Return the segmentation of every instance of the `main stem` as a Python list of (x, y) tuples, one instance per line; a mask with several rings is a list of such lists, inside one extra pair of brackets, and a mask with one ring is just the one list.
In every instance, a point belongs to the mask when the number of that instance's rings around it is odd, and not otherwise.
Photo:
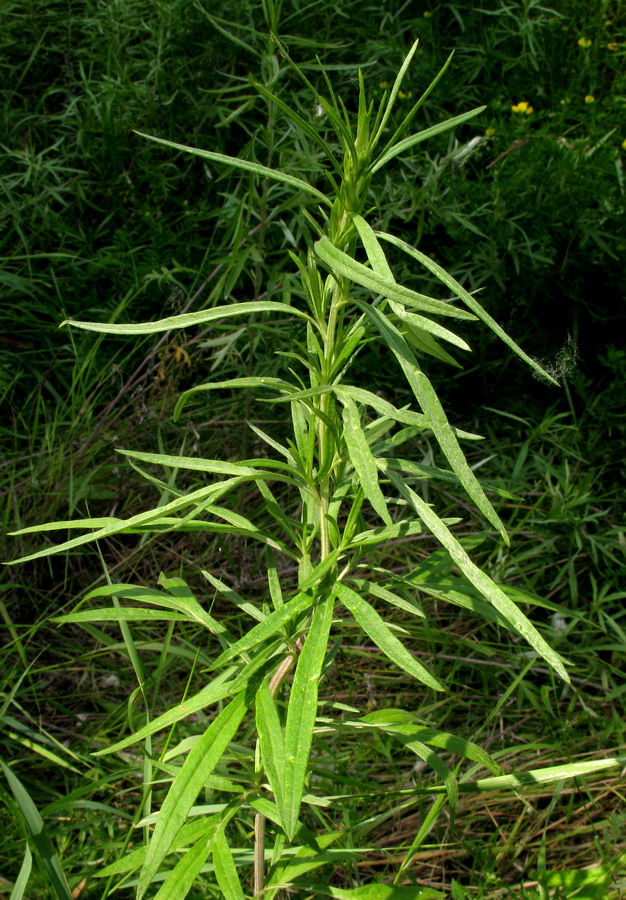
[[(322, 381), (326, 384), (330, 382), (337, 358), (337, 334), (340, 309), (347, 296), (349, 282), (342, 278), (333, 282), (325, 321), (321, 316), (317, 324), (323, 339)], [(335, 478), (332, 468), (324, 477), (319, 486), (319, 563), (327, 558), (332, 551), (328, 515), (331, 501), (335, 487)], [(265, 892), (265, 835), (266, 817), (256, 812), (254, 822), (254, 862), (253, 883), (254, 897), (260, 900)], [(333, 418), (335, 400), (331, 392), (321, 394), (317, 401), (322, 417), (313, 416), (311, 427), (316, 429), (319, 463), (323, 464), (328, 448), (329, 428), (323, 416)], [(283, 660), (270, 681), (269, 687), (273, 697), (293, 665), (302, 645), (303, 640), (299, 639), (293, 652)], [(342, 207), (336, 220), (335, 227), (329, 229), (329, 237), (337, 247), (345, 242), (343, 238), (352, 210), (338, 198), (337, 203), (342, 202)], [(302, 530), (306, 526), (303, 519)], [(353, 206), (359, 206), (357, 200)]]

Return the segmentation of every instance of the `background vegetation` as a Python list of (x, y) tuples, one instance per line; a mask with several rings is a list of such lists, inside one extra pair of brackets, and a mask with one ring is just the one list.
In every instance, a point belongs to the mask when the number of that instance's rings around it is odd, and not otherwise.
[[(624, 501), (620, 476), (625, 447), (623, 312), (625, 272), (626, 8), (621, 0), (588, 0), (332, 3), (286, 0), (273, 26), (312, 80), (319, 78), (316, 54), (349, 97), (360, 65), (369, 84), (382, 93), (416, 35), (422, 39), (406, 92), (420, 93), (454, 48), (454, 63), (421, 112), (424, 125), (486, 103), (485, 113), (462, 128), (415, 148), (372, 187), (383, 225), (435, 258), (468, 287), (481, 290), (481, 302), (521, 345), (564, 381), (560, 392), (537, 381), (485, 335), (473, 339), (474, 366), (451, 378), (447, 368), (431, 366), (458, 424), (488, 437), (472, 461), (503, 495), (497, 508), (513, 534), (511, 551), (486, 540), (479, 551), (492, 577), (556, 604), (529, 610), (556, 648), (576, 665), (572, 687), (555, 684), (540, 666), (512, 665), (510, 639), (441, 608), (450, 644), (436, 647), (452, 689), (443, 703), (426, 710), (417, 696), (403, 699), (440, 728), (451, 722), (485, 744), (503, 766), (605, 756), (623, 749), (624, 585)], [(211, 455), (211, 446), (240, 458), (252, 437), (243, 422), (269, 423), (276, 410), (226, 393), (185, 409), (182, 430), (170, 422), (177, 393), (198, 380), (277, 368), (274, 351), (290, 349), (288, 325), (266, 320), (131, 342), (57, 329), (62, 318), (137, 321), (236, 299), (270, 298), (296, 289), (295, 266), (285, 265), (286, 251), (300, 245), (309, 228), (292, 193), (144, 142), (132, 129), (258, 161), (306, 177), (315, 164), (283, 116), (250, 86), (250, 78), (269, 86), (314, 124), (319, 114), (296, 78), (280, 73), (264, 3), (211, 0), (51, 0), (47, 3), (7, 0), (1, 39), (0, 364), (3, 530), (84, 514), (122, 515), (153, 499), (153, 491), (113, 452), (116, 446)], [(0, 750), (41, 811), (77, 897), (101, 897), (105, 888), (90, 873), (120, 853), (136, 808), (141, 761), (126, 753), (95, 762), (89, 752), (115, 740), (165, 686), (174, 697), (198, 682), (210, 660), (196, 634), (143, 629), (134, 637), (146, 662), (149, 689), (138, 699), (132, 664), (116, 629), (57, 628), (46, 623), (104, 575), (154, 584), (159, 571), (186, 576), (206, 565), (250, 598), (262, 589), (256, 558), (246, 543), (203, 545), (172, 536), (147, 542), (118, 537), (94, 551), (38, 561), (4, 572), (0, 602), (3, 629)], [(618, 896), (624, 885), (624, 810), (617, 776), (527, 795), (531, 805), (464, 796), (454, 831), (440, 819), (406, 874), (412, 881), (446, 891), (452, 897), (538, 896), (539, 889), (575, 895), (555, 873), (593, 868), (599, 892), (575, 896)], [(351, 887), (401, 861), (423, 812), (392, 798), (384, 818), (370, 819), (364, 784), (392, 793), (421, 776), (383, 739), (375, 743), (319, 748), (319, 776), (328, 793), (353, 793), (351, 820), (335, 823), (371, 850), (346, 856), (342, 882)], [(381, 708), (406, 687), (367, 646), (346, 642), (328, 698), (347, 703), (357, 697)], [(17, 878), (24, 851), (24, 816), (3, 783), (0, 896)], [(399, 389), (392, 370), (372, 353), (361, 360), (363, 386), (392, 395)], [(413, 570), (433, 549), (422, 540), (397, 544), (397, 569)], [(29, 534), (4, 545), (3, 559), (24, 555), (48, 539)], [(402, 620), (419, 652), (430, 654), (429, 635)], [(33, 874), (28, 897), (49, 897), (45, 874)], [(434, 450), (423, 440), (414, 444), (415, 457), (428, 463)], [(438, 578), (452, 578), (443, 558)], [(197, 897), (216, 896), (200, 884)]]

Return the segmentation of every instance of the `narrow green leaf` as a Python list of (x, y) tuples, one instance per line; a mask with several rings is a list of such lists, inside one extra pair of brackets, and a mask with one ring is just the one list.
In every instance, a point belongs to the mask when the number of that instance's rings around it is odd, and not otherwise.
[(421, 263), (453, 291), (472, 311), (485, 324), (511, 349), (543, 378), (558, 386), (556, 380), (551, 376), (534, 360), (525, 353), (466, 289), (440, 266), (427, 256), (395, 236), (381, 232), (377, 232), (378, 236), (398, 247)]
[(394, 83), (385, 107), (384, 113), (376, 131), (372, 137), (371, 146), (372, 151), (377, 144), (390, 116), (405, 74), (416, 51), (420, 40), (416, 40), (411, 47), (404, 60), (395, 79)]
[(26, 844), (24, 856), (21, 867), (12, 889), (9, 900), (23, 900), (32, 868), (32, 856), (29, 845)]
[(333, 272), (348, 278), (373, 292), (395, 301), (414, 306), (422, 310), (436, 314), (461, 319), (474, 320), (475, 316), (442, 301), (418, 293), (376, 273), (371, 269), (355, 260), (347, 254), (335, 247), (327, 237), (323, 236), (315, 244), (315, 250), (320, 259), (327, 264)]
[(28, 792), (9, 766), (0, 759), (0, 766), (23, 816), (30, 838), (35, 855), (43, 869), (57, 900), (72, 900), (72, 896), (58, 856), (42, 818), (38, 810)]
[(285, 183), (312, 196), (320, 202), (332, 206), (331, 201), (320, 191), (303, 180), (280, 171), (246, 160), (196, 148), (176, 143), (137, 131), (139, 135), (164, 146), (177, 150), (186, 152), (199, 157), (254, 173), (273, 180)]
[(327, 889), (329, 895), (338, 900), (445, 900), (444, 894), (431, 888), (424, 888), (416, 886), (404, 887), (382, 884), (370, 884), (354, 889), (344, 889), (332, 887)]
[(454, 472), (472, 500), (485, 517), (500, 533), (507, 544), (509, 543), (505, 528), (467, 462), (434, 389), (425, 375), (420, 369), (416, 359), (402, 335), (389, 320), (379, 310), (355, 300), (375, 325), (396, 357), (414, 394), (426, 416), (430, 427)]
[(423, 104), (442, 78), (451, 63), (454, 53), (453, 51), (435, 77), (421, 95), (400, 123), (396, 130), (390, 138), (380, 154), (382, 156), (396, 144), (401, 135), (405, 134), (407, 128)]
[(223, 306), (214, 307), (205, 310), (168, 317), (154, 322), (121, 324), (65, 320), (60, 326), (71, 325), (85, 330), (110, 334), (137, 335), (149, 334), (201, 325), (220, 319), (260, 312), (281, 312), (305, 319), (309, 318), (307, 314), (286, 304), (269, 301), (252, 301)]
[(423, 524), (419, 521), (402, 521), (389, 526), (371, 529), (359, 533), (352, 537), (347, 547), (348, 548), (371, 545), (382, 544), (399, 537), (405, 537), (423, 533), (424, 529)]
[(401, 321), (411, 326), (416, 330), (422, 330), (427, 333), (446, 341), (466, 351), (471, 351), (471, 348), (465, 340), (448, 329), (422, 316), (408, 312), (397, 304), (393, 304), (392, 307), (395, 314)]
[(352, 583), (362, 591), (366, 591), (374, 596), (384, 600), (391, 605), (401, 609), (410, 614), (421, 618), (425, 618), (424, 612), (413, 602), (409, 601), (377, 583), (363, 579), (351, 579)]
[(432, 509), (400, 478), (391, 471), (388, 472), (389, 477), (399, 491), (411, 504), (418, 515), (431, 532), (447, 550), (454, 561), (468, 579), (505, 619), (513, 629), (523, 636), (542, 658), (551, 665), (564, 681), (569, 682), (569, 676), (564, 666), (562, 658), (553, 650), (528, 619), (495, 583), (490, 577), (474, 564), (462, 546)]
[(582, 778), (612, 769), (623, 767), (626, 762), (626, 757), (619, 757), (585, 761), (532, 770), (520, 773), (501, 776), (490, 777), (469, 782), (463, 782), (458, 785), (461, 793), (487, 792), (505, 790), (515, 790), (535, 787), (555, 781), (559, 781), (572, 778)]
[(253, 86), (269, 101), (279, 107), (286, 116), (296, 123), (301, 130), (315, 143), (317, 144), (334, 168), (338, 175), (342, 176), (342, 170), (331, 148), (318, 131), (314, 128), (296, 112), (294, 108), (281, 100), (278, 96), (272, 93), (263, 85), (257, 82), (252, 82)]
[(381, 154), (371, 167), (371, 173), (373, 174), (395, 157), (419, 143), (432, 137), (466, 122), (485, 110), (486, 106), (482, 106), (427, 128), (420, 132), (409, 136), (403, 139)]
[[(210, 836), (221, 821), (222, 813), (206, 817), (193, 819), (181, 828), (170, 849), (173, 851), (192, 846), (206, 836)], [(130, 873), (140, 868), (145, 859), (147, 851), (147, 845), (141, 845), (134, 850), (105, 867), (94, 872), (94, 877), (101, 878)]]
[[(429, 421), (425, 415), (404, 408), (399, 410), (390, 403), (372, 392), (353, 386), (342, 384), (333, 388), (338, 397), (345, 395), (352, 397), (355, 401), (366, 404), (381, 414), (401, 423), (415, 426), (423, 430), (430, 429)], [(483, 436), (453, 428), (454, 433), (460, 438), (472, 440), (483, 440)]]
[(312, 597), (303, 591), (268, 615), (265, 620), (252, 628), (241, 638), (225, 650), (212, 664), (211, 669), (219, 669), (235, 657), (259, 645), (277, 633), (286, 624), (295, 618), (312, 605)]
[[(389, 733), (400, 734), (409, 738), (414, 738), (426, 744), (436, 746), (450, 751), (483, 766), (497, 776), (503, 774), (502, 769), (483, 748), (469, 740), (433, 727), (415, 724), (413, 715), (397, 709), (380, 709), (366, 715), (359, 721), (376, 726)], [(397, 715), (404, 713), (404, 721), (400, 721), (401, 716)]]
[[(365, 249), (371, 266), (374, 272), (392, 282), (396, 282), (384, 252), (376, 234), (368, 223), (360, 215), (354, 215), (353, 220)], [(462, 338), (430, 319), (405, 311), (403, 307), (393, 301), (390, 301), (394, 313), (403, 321), (449, 342), (465, 350), (470, 350), (469, 346)]]
[(403, 320), (403, 328), (402, 332), (408, 343), (419, 351), (457, 368), (462, 368), (460, 364), (434, 339), (432, 335), (423, 329)]
[(185, 457), (141, 452), (116, 448), (116, 452), (133, 459), (164, 466), (206, 472), (221, 475), (239, 475), (258, 476), (262, 477), (266, 474), (258, 470), (242, 464), (225, 462), (226, 461), (191, 457)]
[(137, 893), (138, 900), (145, 895), (164, 858), (174, 841), (207, 777), (211, 774), (234, 736), (246, 710), (245, 698), (241, 693), (231, 701), (211, 724), (194, 746), (172, 784), (158, 816), (155, 828), (138, 882)]
[(317, 708), (318, 684), (327, 647), (334, 606), (332, 594), (321, 599), (312, 620), (307, 637), (299, 657), (290, 694), (285, 731), (285, 756), (284, 801), (285, 805), (284, 828), (289, 838), (293, 839), (296, 831), (310, 752)]
[(386, 525), (392, 525), (392, 521), (388, 511), (386, 502), (379, 485), (378, 478), (378, 469), (362, 427), (357, 407), (353, 400), (348, 395), (341, 398), (344, 405), (343, 414), (344, 427), (343, 432), (350, 459), (358, 478), (359, 484), (372, 507), (384, 521)]
[(244, 388), (245, 389), (267, 387), (275, 390), (288, 391), (294, 387), (288, 382), (280, 378), (276, 378), (268, 376), (251, 376), (249, 377), (234, 378), (221, 381), (209, 382), (195, 386), (184, 392), (180, 396), (176, 404), (174, 411), (174, 420), (178, 419), (181, 411), (187, 400), (197, 393), (211, 390)]
[(201, 573), (212, 586), (216, 590), (230, 602), (249, 615), (258, 621), (263, 622), (267, 617), (265, 613), (253, 604), (246, 600), (229, 585), (224, 582), (205, 569), (200, 569)]
[[(305, 845), (299, 848), (293, 857), (289, 858), (282, 857), (276, 867), (270, 872), (266, 886), (290, 884), (297, 878), (304, 874), (329, 862), (329, 854), (319, 853), (343, 836), (345, 832), (335, 831), (316, 834), (316, 846), (309, 846)], [(341, 857), (336, 855), (330, 858), (335, 861)]]
[(277, 709), (267, 681), (264, 680), (255, 697), (256, 721), (264, 770), (266, 772), (282, 821), (285, 817), (284, 788), (285, 768), (285, 740)]
[(162, 621), (187, 621), (188, 617), (182, 613), (162, 610), (147, 609), (136, 607), (120, 607), (89, 610), (83, 610), (52, 618), (51, 621), (60, 624), (92, 622), (126, 622), (131, 621), (135, 622)]
[(225, 836), (223, 829), (219, 829), (212, 842), (214, 868), (217, 880), (225, 900), (246, 900), (236, 869), (232, 853)]
[(334, 589), (336, 595), (348, 609), (362, 629), (392, 662), (424, 684), (434, 690), (443, 691), (445, 687), (418, 662), (395, 636), (375, 609), (354, 591), (343, 584), (338, 583)]
[[(69, 550), (81, 545), (116, 534), (126, 532), (134, 528), (147, 525), (153, 521), (161, 519), (164, 514), (195, 506), (197, 511), (199, 505), (224, 494), (228, 489), (237, 486), (240, 482), (240, 478), (233, 478), (222, 482), (204, 487), (171, 501), (164, 505), (133, 516), (125, 520), (119, 519), (114, 519), (103, 526), (92, 526), (90, 519), (78, 520), (74, 523), (75, 527), (96, 528), (96, 530), (61, 543), (41, 550), (10, 562), (14, 564), (29, 561)], [(56, 525), (37, 526), (37, 530), (55, 529)], [(29, 528), (15, 534), (25, 533)]]
[(188, 849), (184, 853), (167, 877), (155, 896), (153, 900), (184, 900), (196, 881), (212, 849), (212, 843), (210, 835), (203, 837)]

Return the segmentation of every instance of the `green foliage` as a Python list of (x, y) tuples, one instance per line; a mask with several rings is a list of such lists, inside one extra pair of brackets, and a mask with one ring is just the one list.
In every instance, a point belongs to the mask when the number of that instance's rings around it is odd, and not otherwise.
[[(589, 834), (587, 857), (618, 888), (619, 815), (590, 793), (581, 804), (535, 779), (514, 781), (524, 742), (534, 770), (622, 744), (623, 536), (618, 468), (623, 440), (621, 350), (614, 347), (593, 363), (606, 318), (609, 341), (615, 341), (615, 298), (623, 294), (622, 65), (621, 4), (489, 2), (442, 4), (425, 17), (399, 5), (264, 3), (157, 3), (9, 6), (2, 111), (7, 150), (0, 178), (7, 203), (0, 277), (3, 317), (0, 386), (9, 411), (2, 433), (7, 478), (5, 528), (23, 526), (18, 554), (32, 559), (5, 588), (1, 750), (44, 818), (51, 845), (80, 896), (107, 897), (121, 875), (120, 896), (135, 896), (133, 877), (147, 863), (145, 845), (176, 782), (183, 791), (193, 748), (237, 697), (248, 709), (211, 775), (199, 768), (203, 788), (157, 869), (156, 896), (249, 896), (253, 822), (257, 849), (267, 829), (266, 896), (290, 882), (302, 896), (435, 896), (435, 891), (405, 884), (422, 878), (422, 853), (442, 860), (439, 887), (456, 895), (499, 896), (538, 869), (541, 896), (584, 887), (577, 836), (565, 850), (560, 833)], [(506, 338), (486, 309), (556, 378), (570, 376), (570, 413), (538, 418), (522, 376), (485, 336)], [(51, 888), (16, 802), (0, 785), (8, 874), (18, 894), (46, 898)], [(451, 396), (458, 421), (470, 429), (483, 382), (498, 407), (516, 410), (524, 421), (478, 416), (489, 450), (442, 412)], [(338, 316), (331, 366), (321, 332), (330, 269), (350, 295)], [(329, 650), (322, 616), (318, 652), (301, 668), (316, 603), (336, 577)], [(575, 665), (572, 685), (549, 684), (522, 635), (542, 654), (550, 644)], [(515, 546), (469, 540), (459, 512), (468, 501)], [(67, 563), (55, 558), (36, 524), (57, 518), (69, 529)], [(85, 551), (97, 539), (118, 584), (99, 587)], [(50, 633), (41, 618), (80, 592), (90, 605), (59, 618), (70, 627)], [(524, 791), (541, 813), (508, 823), (511, 789)], [(55, 329), (68, 312), (124, 339)], [(377, 138), (371, 180), (353, 191), (360, 154)], [(147, 480), (143, 490), (111, 454), (113, 442)], [(317, 503), (329, 482), (325, 559)], [(154, 341), (142, 323), (134, 337), (123, 322), (161, 317)], [(345, 243), (338, 238), (341, 204), (354, 209)], [(456, 358), (472, 344), (476, 364), (466, 376)], [(179, 430), (168, 419), (174, 397), (182, 389)], [(482, 767), (507, 780), (488, 792)], [(418, 111), (421, 129), (405, 140), (402, 131)], [(411, 410), (398, 363), (422, 411)], [(160, 565), (180, 574), (153, 587)], [(583, 773), (567, 766), (548, 773), (549, 780)], [(446, 801), (462, 832), (446, 831)], [(402, 59), (417, 34), (422, 43), (410, 63)], [(375, 102), (369, 112), (355, 60)], [(461, 111), (486, 103), (479, 121)], [(117, 855), (100, 880), (91, 873)], [(292, 702), (294, 666), (301, 706)], [(578, 344), (583, 372), (572, 373)], [(157, 135), (144, 143), (130, 129)], [(457, 59), (437, 72), (453, 48)], [(305, 680), (320, 670), (321, 687)], [(167, 841), (158, 839), (150, 866)]]
[[(144, 676), (128, 623), (155, 619), (203, 624), (225, 648), (210, 667), (225, 670), (213, 683), (219, 697), (230, 700), (196, 741), (185, 741), (171, 756), (185, 755), (183, 764), (164, 767), (172, 783), (156, 816), (145, 854), (131, 854), (129, 873), (140, 867), (136, 897), (143, 897), (158, 877), (164, 882), (157, 896), (186, 896), (210, 853), (220, 890), (228, 897), (244, 897), (237, 861), (224, 834), (229, 819), (255, 809), (253, 895), (262, 896), (266, 886), (265, 837), (266, 819), (276, 828), (273, 865), (284, 863), (287, 847), (301, 838), (305, 805), (321, 802), (305, 794), (311, 771), (310, 757), (318, 712), (318, 688), (336, 653), (328, 647), (337, 601), (391, 662), (432, 689), (443, 687), (409, 652), (382, 615), (350, 585), (357, 567), (364, 574), (360, 544), (352, 545), (355, 530), (366, 533), (373, 513), (388, 526), (425, 527), (439, 541), (485, 602), (493, 605), (501, 624), (525, 639), (568, 682), (563, 661), (510, 598), (474, 562), (431, 505), (414, 490), (402, 460), (376, 449), (380, 426), (389, 435), (394, 415), (367, 422), (351, 395), (359, 389), (344, 380), (362, 343), (379, 339), (399, 364), (421, 409), (422, 427), (432, 432), (452, 471), (430, 467), (430, 481), (452, 476), (506, 539), (504, 528), (467, 462), (435, 392), (402, 331), (411, 315), (439, 351), (438, 338), (462, 340), (424, 314), (472, 320), (450, 301), (424, 296), (397, 283), (378, 237), (396, 244), (394, 237), (374, 231), (363, 217), (371, 175), (406, 149), (469, 118), (463, 115), (409, 137), (403, 137), (422, 101), (417, 102), (381, 152), (377, 148), (417, 44), (413, 45), (390, 91), (375, 105), (367, 101), (363, 76), (359, 74), (358, 112), (352, 117), (327, 80), (328, 97), (315, 92), (316, 101), (325, 109), (344, 156), (340, 182), (325, 168), (332, 192), (325, 195), (295, 177), (232, 157), (228, 165), (265, 176), (322, 201), (313, 215), (319, 239), (299, 260), (304, 308), (268, 300), (235, 303), (142, 325), (71, 322), (85, 329), (130, 335), (188, 327), (235, 315), (286, 313), (303, 322), (295, 356), (302, 372), (290, 370), (294, 381), (248, 377), (245, 387), (278, 389), (291, 407), (292, 434), (284, 446), (266, 438), (280, 455), (236, 463), (133, 452), (129, 457), (175, 470), (204, 471), (217, 479), (203, 489), (173, 492), (176, 498), (129, 519), (84, 519), (26, 530), (81, 528), (87, 533), (26, 557), (35, 559), (114, 534), (195, 529), (245, 536), (296, 560), (299, 582), (293, 587), (277, 582), (273, 558), (268, 556), (267, 584), (274, 578), (275, 611), (246, 606), (257, 622), (238, 641), (202, 610), (183, 580), (162, 578), (162, 585), (171, 595), (114, 585), (90, 596), (113, 596), (114, 606), (95, 613), (80, 611), (61, 618), (64, 622), (118, 621), (140, 684)], [(222, 814), (211, 815), (199, 841), (175, 867), (161, 868), (172, 848), (181, 844), (193, 805), (225, 755), (252, 706), (257, 729), (255, 763), (246, 783), (244, 766), (233, 786), (239, 798), (218, 807)], [(396, 709), (365, 721), (392, 734), (436, 772), (455, 815), (459, 789), (454, 772), (431, 745), (438, 745), (484, 762), (495, 772), (498, 766), (465, 739), (434, 730), (415, 729), (404, 710)], [(215, 503), (245, 484), (256, 486), (266, 504), (268, 482), (280, 482), (300, 495), (300, 520), (290, 520), (286, 503), (273, 514), (280, 528), (271, 535), (235, 510)], [(465, 782), (461, 789), (482, 791), (536, 784), (619, 764), (610, 759)], [(399, 243), (524, 357), (522, 353), (464, 289), (428, 256)], [(369, 896), (422, 893), (380, 886), (358, 892)], [(119, 596), (166, 608), (155, 610), (119, 605)], [(222, 155), (171, 144), (174, 148), (224, 162)], [(130, 738), (135, 742), (163, 725), (162, 717)], [(350, 720), (330, 720), (325, 729), (351, 730)], [(385, 554), (385, 530), (369, 546)], [(394, 572), (379, 565), (376, 570), (393, 587)], [(370, 265), (355, 260), (360, 240)], [(406, 506), (384, 495), (393, 487)], [(170, 723), (179, 717), (180, 706), (165, 714)], [(381, 601), (395, 596), (384, 589), (376, 593)], [(282, 885), (292, 883), (297, 874), (283, 875)], [(286, 676), (293, 666), (293, 680), (287, 690)], [(266, 797), (265, 778), (269, 780), (272, 802)], [(253, 738), (249, 723), (243, 743)], [(392, 501), (399, 510), (393, 518), (389, 508)]]

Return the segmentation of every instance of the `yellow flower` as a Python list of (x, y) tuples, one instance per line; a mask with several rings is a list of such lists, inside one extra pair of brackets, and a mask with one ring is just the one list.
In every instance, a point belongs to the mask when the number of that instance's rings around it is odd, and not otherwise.
[(423, 16), (426, 17), (430, 17), (432, 16), (432, 12), (430, 11), (424, 11)]
[(595, 97), (592, 95), (586, 95), (584, 99), (585, 99), (585, 103), (590, 104), (595, 102)]
[(532, 106), (528, 102), (524, 101), (521, 101), (517, 104), (512, 106), (511, 108), (514, 113), (524, 113), (530, 115), (534, 110)]
[(492, 136), (495, 132), (495, 128), (491, 127), (488, 127), (485, 132), (485, 136), (488, 137)]
[(625, 151), (626, 149), (626, 138), (622, 143), (622, 147)]
[(578, 46), (583, 47), (581, 48), (586, 48), (590, 47), (592, 43), (591, 39), (590, 39), (586, 37), (582, 37), (578, 39)]
[(401, 90), (398, 91), (398, 96), (402, 99), (408, 98), (412, 98), (413, 94), (412, 90), (407, 91), (409, 92), (404, 92)]
[(381, 88), (385, 88), (388, 87), (389, 83), (388, 81), (382, 81), (378, 84)]
[(607, 44), (607, 48), (612, 51), (616, 51), (620, 49), (620, 44), (618, 43), (612, 42)]

